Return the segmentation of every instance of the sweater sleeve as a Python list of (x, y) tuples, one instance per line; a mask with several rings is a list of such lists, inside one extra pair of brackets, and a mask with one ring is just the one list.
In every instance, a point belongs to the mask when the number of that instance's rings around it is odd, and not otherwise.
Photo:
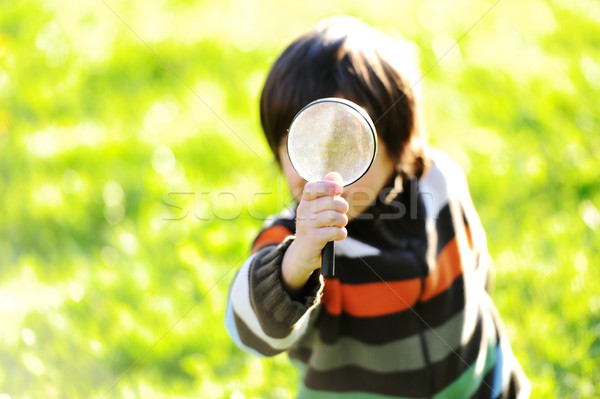
[(281, 266), (283, 255), (294, 238), (290, 237), (278, 245), (267, 245), (260, 249), (247, 260), (237, 273), (230, 291), (226, 317), (226, 325), (230, 335), (239, 347), (262, 356), (272, 356), (289, 349), (306, 333), (311, 320), (311, 314), (319, 307), (323, 286), (322, 280), (317, 271), (311, 276), (300, 299), (295, 300), (286, 292), (281, 279)]

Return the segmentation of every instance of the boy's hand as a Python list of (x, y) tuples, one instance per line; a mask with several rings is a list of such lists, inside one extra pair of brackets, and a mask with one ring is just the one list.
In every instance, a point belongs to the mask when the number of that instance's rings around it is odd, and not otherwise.
[(302, 288), (314, 270), (318, 269), (321, 264), (321, 253), (323, 248), (329, 241), (342, 240), (347, 236), (346, 226), (348, 222), (347, 214), (349, 206), (346, 200), (341, 197), (343, 190), (342, 180), (340, 175), (336, 173), (329, 173), (322, 181), (310, 182), (305, 185), (300, 203), (297, 209), (296, 222), (296, 238), (287, 250), (283, 258), (282, 273), (284, 283), (291, 294), (297, 294)]

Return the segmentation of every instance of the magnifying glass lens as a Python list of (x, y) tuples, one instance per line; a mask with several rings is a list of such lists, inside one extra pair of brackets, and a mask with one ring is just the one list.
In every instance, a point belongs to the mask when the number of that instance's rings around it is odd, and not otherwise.
[(359, 179), (369, 168), (374, 158), (376, 147), (376, 136), (373, 124), (366, 112), (357, 105), (347, 100), (335, 98), (316, 100), (302, 109), (294, 119), (290, 127), (287, 141), (289, 157), (293, 166), (301, 177), (308, 181), (322, 180), (326, 174), (333, 171), (337, 172), (342, 176), (343, 184), (348, 185)]

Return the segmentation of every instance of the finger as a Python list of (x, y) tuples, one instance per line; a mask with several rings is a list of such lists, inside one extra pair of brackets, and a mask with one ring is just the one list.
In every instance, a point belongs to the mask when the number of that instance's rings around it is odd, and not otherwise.
[(326, 196), (335, 196), (343, 194), (343, 188), (341, 184), (336, 181), (316, 181), (314, 182), (310, 182), (305, 185), (302, 197), (303, 200), (310, 200), (321, 197)]
[(319, 228), (326, 227), (343, 227), (347, 225), (348, 221), (347, 215), (334, 211), (328, 210), (315, 215), (314, 225)]
[(347, 215), (342, 213), (330, 210), (306, 216), (302, 216), (298, 215), (296, 219), (296, 230), (306, 232), (310, 235), (310, 230), (333, 226), (339, 227), (343, 227), (347, 225), (349, 220)]
[(348, 235), (347, 229), (345, 227), (341, 227), (336, 233), (336, 235), (334, 239), (336, 241), (340, 241), (345, 239)]
[(347, 201), (340, 196), (325, 196), (310, 200), (304, 200), (299, 204), (297, 214), (304, 217), (328, 210), (332, 210), (338, 212), (346, 214), (349, 209), (349, 205)]
[(345, 239), (347, 236), (347, 231), (345, 227), (324, 227), (317, 230), (318, 239), (323, 243), (323, 247), (327, 242), (334, 241), (339, 241)]
[(316, 209), (317, 212), (327, 210), (333, 210), (342, 213), (347, 213), (349, 209), (349, 205), (346, 199), (340, 196), (336, 196), (332, 197), (327, 196), (325, 197), (321, 197), (314, 200), (313, 199), (314, 205), (310, 204)]

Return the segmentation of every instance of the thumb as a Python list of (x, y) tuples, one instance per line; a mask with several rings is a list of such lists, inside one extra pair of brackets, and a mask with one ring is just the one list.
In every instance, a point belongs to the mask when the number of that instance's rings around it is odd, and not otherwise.
[(325, 176), (323, 180), (329, 182), (335, 183), (334, 190), (334, 195), (341, 195), (343, 191), (343, 182), (342, 178), (340, 174), (336, 172), (330, 172)]
[(325, 181), (329, 181), (338, 183), (341, 186), (343, 186), (343, 182), (342, 178), (340, 174), (336, 172), (329, 172), (324, 178), (323, 180)]

